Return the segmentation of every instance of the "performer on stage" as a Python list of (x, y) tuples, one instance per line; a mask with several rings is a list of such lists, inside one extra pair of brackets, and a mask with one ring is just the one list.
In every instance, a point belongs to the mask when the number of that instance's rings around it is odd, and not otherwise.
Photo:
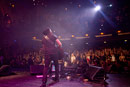
[(42, 41), (43, 47), (42, 48), (44, 53), (45, 59), (45, 65), (43, 70), (43, 74), (42, 85), (39, 87), (46, 87), (47, 79), (47, 75), (49, 70), (49, 66), (52, 60), (54, 61), (55, 69), (55, 79), (52, 79), (57, 82), (59, 81), (59, 71), (58, 56), (59, 58), (58, 54), (57, 47), (61, 47), (60, 48), (62, 47), (62, 43), (60, 41), (56, 36), (56, 35), (53, 34), (51, 29), (49, 28), (47, 28), (47, 29), (43, 31), (43, 37)]

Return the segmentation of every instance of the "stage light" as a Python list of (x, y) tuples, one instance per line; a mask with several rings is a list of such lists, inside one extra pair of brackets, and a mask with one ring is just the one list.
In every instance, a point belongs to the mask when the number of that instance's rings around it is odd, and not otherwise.
[(11, 5), (13, 9), (15, 6), (14, 4)]
[(127, 40), (124, 40), (124, 42), (127, 42)]
[(99, 34), (104, 35), (104, 33), (102, 32)]
[(119, 33), (121, 33), (121, 30), (116, 31)]
[(110, 4), (109, 7), (112, 7), (112, 4)]
[(101, 6), (99, 5), (95, 7), (95, 11), (99, 11), (101, 8)]
[(87, 44), (88, 46), (88, 43), (84, 43)]
[(83, 79), (83, 82), (86, 82), (84, 83), (88, 82), (88, 79)]
[(34, 35), (33, 40), (36, 40), (36, 37)]
[(42, 75), (36, 75), (37, 78), (42, 78), (44, 76)]
[(72, 37), (75, 37), (73, 34)]
[(71, 80), (71, 76), (67, 76), (66, 78), (67, 80)]
[(86, 34), (84, 35), (88, 37), (88, 34)]
[(104, 45), (105, 44), (108, 42), (104, 41)]

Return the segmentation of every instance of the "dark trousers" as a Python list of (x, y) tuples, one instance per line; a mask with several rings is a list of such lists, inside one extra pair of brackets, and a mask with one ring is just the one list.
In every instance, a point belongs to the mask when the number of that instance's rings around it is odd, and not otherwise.
[(45, 54), (45, 65), (43, 71), (43, 76), (42, 83), (45, 84), (46, 84), (47, 80), (47, 75), (50, 69), (50, 67), (49, 66), (52, 60), (54, 61), (55, 69), (55, 80), (59, 80), (59, 69), (58, 58), (58, 54)]

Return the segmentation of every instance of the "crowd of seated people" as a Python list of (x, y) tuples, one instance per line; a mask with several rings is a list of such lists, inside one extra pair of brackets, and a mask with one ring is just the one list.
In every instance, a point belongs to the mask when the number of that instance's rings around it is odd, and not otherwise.
[[(66, 55), (63, 59), (64, 67), (68, 66), (72, 66), (74, 65), (78, 66), (82, 66), (82, 64), (91, 65), (96, 66), (103, 67), (107, 73), (116, 73), (129, 72), (130, 63), (129, 59), (130, 61), (130, 50), (121, 48), (106, 48), (102, 49), (87, 49), (89, 50), (85, 49), (81, 50), (68, 51), (67, 57)], [(18, 68), (16, 67), (20, 68), (18, 67), (24, 68), (29, 67), (31, 65), (44, 65), (44, 55), (39, 51), (35, 52), (30, 52), (20, 55), (14, 56), (13, 55), (10, 59), (8, 63), (11, 67), (15, 67)]]
[(31, 66), (29, 65), (43, 65), (44, 64), (43, 60), (44, 60), (43, 56), (40, 55), (39, 52), (34, 52), (34, 54), (30, 53), (32, 52), (27, 52), (29, 53), (24, 54), (21, 56), (22, 55), (15, 57), (17, 58), (14, 57), (11, 59), (10, 64), (12, 67), (17, 67), (15, 68), (19, 67), (24, 68)]
[(87, 50), (83, 50), (79, 51), (75, 50), (75, 51), (71, 53), (69, 59), (72, 64), (75, 63), (80, 64), (78, 63), (83, 62), (85, 61), (88, 65), (92, 65), (96, 66), (103, 67), (106, 72), (109, 73), (116, 73), (129, 72), (130, 60), (129, 62), (130, 54), (130, 50), (128, 50), (121, 48), (103, 48), (105, 49), (100, 49), (96, 50), (98, 49), (92, 50), (94, 49)]

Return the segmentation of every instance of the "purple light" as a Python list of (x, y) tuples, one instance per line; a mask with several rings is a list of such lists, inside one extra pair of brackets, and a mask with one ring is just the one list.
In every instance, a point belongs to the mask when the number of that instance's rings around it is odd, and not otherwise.
[(44, 76), (42, 75), (36, 75), (37, 78), (42, 78)]

